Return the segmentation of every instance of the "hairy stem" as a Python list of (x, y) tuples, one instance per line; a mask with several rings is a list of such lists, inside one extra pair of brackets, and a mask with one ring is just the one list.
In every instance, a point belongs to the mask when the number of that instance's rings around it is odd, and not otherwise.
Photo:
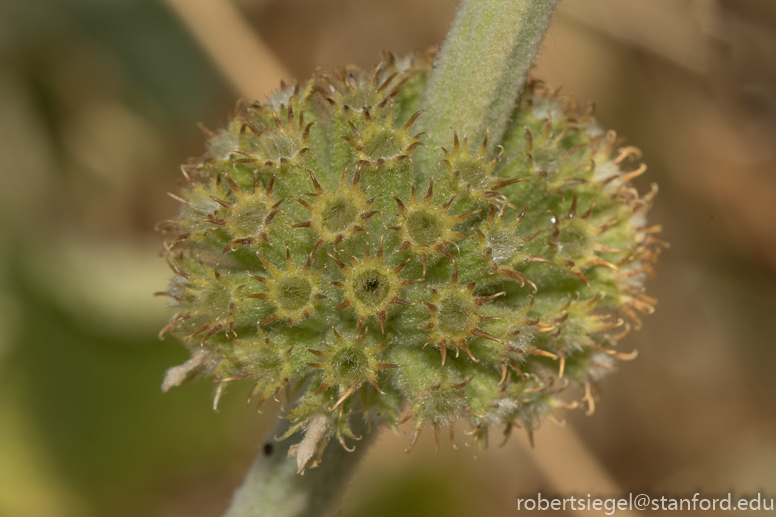
[[(359, 425), (353, 425), (353, 430), (364, 438), (357, 442), (354, 450), (349, 452), (337, 443), (331, 443), (325, 450), (320, 466), (304, 471), (303, 475), (299, 475), (297, 458), (289, 457), (289, 449), (294, 446), (292, 438), (279, 442), (271, 437), (262, 448), (251, 466), (242, 485), (235, 493), (231, 505), (223, 517), (314, 517), (326, 515), (341, 492), (346, 481), (378, 432), (374, 430), (368, 432), (364, 423), (359, 421)], [(287, 429), (288, 423), (282, 420), (276, 431), (280, 435)], [(300, 455), (310, 456), (300, 449), (310, 447), (304, 439), (298, 446)]]
[(489, 130), (489, 152), (492, 153), (501, 138), (514, 109), (528, 72), (532, 66), (559, 0), (462, 0), (458, 13), (446, 40), (443, 45), (426, 93), (424, 107), (427, 111), (422, 120), (424, 130), (430, 134), (429, 149), (446, 144), (453, 139), (450, 127), (467, 136), (470, 142), (481, 142)]

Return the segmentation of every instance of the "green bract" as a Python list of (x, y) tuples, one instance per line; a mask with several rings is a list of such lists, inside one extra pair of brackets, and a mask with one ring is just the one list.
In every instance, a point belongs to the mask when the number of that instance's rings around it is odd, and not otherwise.
[[(423, 149), (426, 136), (412, 130), (431, 68), (430, 54), (399, 60), (389, 57), (370, 72), (351, 67), (319, 73), (301, 84), (281, 87), (266, 103), (239, 104), (227, 127), (210, 135), (205, 156), (184, 165), (180, 217), (162, 224), (171, 237), (164, 252), (175, 274), (167, 293), (176, 312), (166, 329), (192, 350), (192, 359), (168, 372), (165, 389), (194, 374), (208, 374), (218, 385), (216, 400), (227, 384), (240, 378), (256, 384), (250, 395), (258, 405), (287, 387), (291, 435), (314, 424), (320, 452), (332, 436), (348, 447), (352, 420), (364, 418), (394, 426), (407, 419), (414, 422), (413, 444), (424, 425), (451, 427), (458, 418), (468, 419), (480, 444), (492, 427), (535, 429), (555, 408), (578, 405), (559, 396), (564, 387), (575, 386), (589, 412), (595, 407), (590, 387), (624, 355), (614, 347), (644, 312), (652, 312), (655, 301), (643, 293), (642, 283), (651, 272), (661, 243), (644, 219), (656, 189), (641, 197), (629, 182), (645, 170), (626, 165), (638, 150), (619, 147), (615, 133), (601, 130), (589, 113), (580, 113), (572, 100), (558, 97), (537, 82), (527, 84), (495, 157), (487, 155), (488, 142), (471, 142), (451, 128), (444, 148)], [(436, 159), (416, 159), (425, 151)]]

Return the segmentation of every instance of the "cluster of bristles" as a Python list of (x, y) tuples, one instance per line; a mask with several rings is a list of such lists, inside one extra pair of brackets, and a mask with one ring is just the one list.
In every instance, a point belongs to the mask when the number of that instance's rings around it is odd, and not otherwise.
[[(524, 90), (509, 129), (492, 157), (487, 142), (475, 146), (451, 129), (444, 148), (425, 148), (426, 135), (414, 133), (432, 56), (428, 54), (401, 60), (388, 56), (370, 73), (354, 68), (319, 73), (301, 84), (281, 87), (266, 103), (239, 104), (226, 128), (210, 134), (206, 156), (182, 166), (181, 216), (159, 226), (171, 235), (164, 252), (175, 274), (167, 293), (176, 312), (166, 329), (192, 350), (192, 359), (168, 372), (164, 389), (200, 373), (217, 383), (215, 402), (229, 382), (244, 378), (255, 384), (248, 398), (260, 404), (284, 392), (291, 435), (315, 423), (319, 451), (334, 436), (346, 447), (353, 418), (396, 425), (413, 420), (412, 447), (424, 425), (450, 427), (461, 417), (468, 419), (478, 443), (485, 444), (489, 427), (522, 427), (530, 433), (559, 407), (594, 408), (596, 380), (612, 368), (613, 360), (633, 357), (616, 351), (615, 345), (655, 302), (642, 288), (662, 243), (644, 220), (656, 188), (642, 197), (628, 183), (645, 168), (623, 169), (638, 150), (620, 147), (614, 132), (604, 132), (571, 101), (532, 81)], [(567, 398), (579, 393), (582, 401), (562, 401), (562, 391)], [(434, 159), (418, 159), (423, 152), (434, 154)]]

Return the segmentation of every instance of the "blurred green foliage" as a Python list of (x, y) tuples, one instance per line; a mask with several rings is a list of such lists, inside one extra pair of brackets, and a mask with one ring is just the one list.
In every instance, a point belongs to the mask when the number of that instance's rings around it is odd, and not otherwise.
[[(139, 303), (153, 307), (152, 311), (136, 310), (116, 285), (137, 280), (144, 288), (150, 285), (138, 276), (145, 270), (153, 279), (164, 266), (141, 236), (151, 230), (151, 222), (116, 212), (145, 210), (143, 201), (133, 208), (119, 205), (100, 207), (104, 214), (83, 210), (85, 202), (77, 196), (78, 186), (96, 179), (73, 151), (73, 120), (94, 101), (114, 102), (176, 146), (176, 127), (186, 134), (226, 96), (223, 84), (194, 42), (162, 4), (154, 1), (10, 0), (0, 4), (0, 80), (4, 104), (17, 110), (4, 112), (0, 135), (5, 166), (0, 173), (6, 186), (0, 215), (0, 336), (0, 516), (163, 515), (165, 498), (174, 497), (184, 479), (224, 477), (227, 488), (233, 475), (226, 461), (234, 447), (257, 432), (256, 418), (234, 397), (218, 415), (209, 408), (206, 383), (162, 397), (159, 387), (166, 367), (181, 361), (185, 353), (172, 343), (158, 341), (157, 331), (165, 316), (147, 288)], [(118, 239), (143, 259), (140, 270), (127, 272), (119, 264), (65, 261), (66, 248), (76, 236), (87, 239), (81, 258)], [(96, 197), (126, 197), (139, 187), (133, 177), (107, 181), (93, 193)], [(116, 225), (89, 226), (88, 220), (102, 217)], [(144, 173), (147, 182), (158, 183), (153, 170)], [(129, 160), (143, 153), (143, 146), (136, 146)], [(111, 157), (111, 147), (97, 151)], [(28, 148), (31, 158), (17, 155)], [(120, 174), (137, 173), (129, 167)], [(220, 512), (220, 502), (209, 512)]]
[(146, 514), (153, 514), (153, 501), (132, 500), (133, 494), (144, 493), (169, 477), (178, 475), (199, 464), (216, 461), (228, 451), (231, 444), (228, 425), (244, 425), (244, 407), (232, 404), (221, 414), (213, 413), (206, 403), (208, 386), (197, 384), (191, 393), (181, 391), (166, 397), (160, 396), (159, 381), (166, 367), (183, 356), (176, 347), (159, 343), (156, 333), (148, 329), (126, 339), (85, 324), (64, 311), (12, 265), (15, 280), (11, 292), (16, 298), (19, 319), (14, 323), (24, 329), (0, 365), (0, 391), (14, 393), (22, 401), (25, 415), (36, 426), (36, 432), (56, 471), (78, 498), (86, 501), (95, 514), (100, 514), (120, 504), (128, 504)]

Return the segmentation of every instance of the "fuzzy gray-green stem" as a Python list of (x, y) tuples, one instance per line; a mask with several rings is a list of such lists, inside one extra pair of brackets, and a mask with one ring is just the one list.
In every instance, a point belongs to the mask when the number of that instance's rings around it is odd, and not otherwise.
[[(326, 448), (319, 467), (305, 469), (303, 476), (298, 473), (297, 459), (289, 456), (289, 450), (294, 444), (293, 437), (279, 442), (271, 436), (261, 449), (250, 468), (242, 485), (235, 493), (231, 505), (223, 517), (315, 517), (327, 515), (332, 505), (341, 494), (344, 485), (356, 465), (378, 433), (376, 429), (368, 432), (364, 423), (360, 422), (352, 429), (363, 438), (354, 444), (355, 448), (350, 452), (337, 443), (331, 443)], [(282, 421), (275, 432), (282, 434), (288, 427), (287, 421)]]
[(430, 134), (429, 150), (452, 141), (451, 127), (467, 136), (470, 142), (479, 144), (486, 135), (486, 130), (490, 132), (489, 149), (491, 153), (500, 140), (514, 109), (528, 72), (532, 67), (559, 0), (462, 0), (452, 27), (442, 47), (426, 93), (424, 107), (427, 111), (422, 119), (422, 128)]

